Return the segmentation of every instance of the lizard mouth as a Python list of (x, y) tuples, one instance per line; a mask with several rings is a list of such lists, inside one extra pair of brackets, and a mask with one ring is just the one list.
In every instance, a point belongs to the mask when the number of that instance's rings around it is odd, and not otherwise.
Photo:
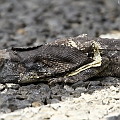
[(99, 47), (98, 43), (94, 41), (93, 42), (92, 44), (93, 50), (94, 55), (92, 59), (93, 59), (93, 62), (87, 64), (82, 66), (69, 74), (68, 75), (68, 76), (72, 76), (78, 74), (78, 73), (90, 68), (94, 67), (98, 67), (101, 66), (102, 60), (102, 58), (100, 54)]
[(21, 73), (20, 74), (20, 80), (19, 78), (18, 83), (29, 83), (34, 81), (35, 83), (35, 80), (39, 79), (39, 75), (38, 77), (37, 73), (33, 72), (29, 72), (25, 74)]

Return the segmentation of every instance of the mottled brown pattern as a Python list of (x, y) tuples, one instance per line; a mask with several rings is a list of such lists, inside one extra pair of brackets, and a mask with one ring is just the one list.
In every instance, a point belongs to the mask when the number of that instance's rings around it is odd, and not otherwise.
[[(67, 39), (57, 40), (51, 43), (49, 43), (35, 47), (27, 48), (13, 48), (8, 50), (3, 54), (8, 54), (9, 52), (9, 57), (2, 54), (2, 59), (4, 55), (4, 62), (2, 61), (2, 64), (0, 70), (0, 83), (12, 82), (15, 83), (27, 83), (34, 82), (49, 81), (50, 83), (57, 82), (64, 82), (73, 83), (81, 81), (85, 81), (92, 77), (96, 77), (111, 76), (120, 77), (120, 40), (118, 39), (110, 39), (94, 38), (90, 38), (85, 35), (81, 35), (74, 38), (71, 38), (73, 37)], [(91, 63), (95, 64), (93, 63), (97, 61), (101, 64), (97, 65), (93, 65), (92, 67)], [(82, 70), (79, 72), (74, 74), (73, 73), (80, 69)], [(84, 68), (85, 65), (85, 70), (80, 68)], [(3, 51), (2, 49), (1, 52)], [(100, 58), (97, 57), (99, 56)], [(98, 60), (101, 59), (100, 61)]]

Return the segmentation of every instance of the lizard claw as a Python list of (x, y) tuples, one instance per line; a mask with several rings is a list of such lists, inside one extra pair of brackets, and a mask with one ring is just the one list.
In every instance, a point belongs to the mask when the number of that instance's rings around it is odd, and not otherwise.
[(89, 81), (85, 82), (80, 80), (80, 81), (77, 82), (72, 85), (72, 86), (74, 89), (78, 87), (83, 87), (88, 88), (90, 82)]

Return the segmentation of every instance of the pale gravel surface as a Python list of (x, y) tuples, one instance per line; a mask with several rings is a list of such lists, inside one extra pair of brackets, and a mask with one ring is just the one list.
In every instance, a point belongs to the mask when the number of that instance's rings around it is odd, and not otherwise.
[(100, 90), (97, 90), (95, 91), (91, 94), (85, 93), (87, 94), (82, 93), (80, 98), (69, 98), (63, 102), (58, 103), (54, 104), (47, 104), (49, 105), (34, 108), (30, 108), (30, 107), (16, 111), (11, 113), (0, 115), (0, 120), (28, 120), (26, 119), (33, 120), (118, 120), (120, 119), (116, 117), (116, 119), (110, 118), (113, 116), (118, 116), (120, 112), (120, 85), (116, 87), (112, 86), (111, 87)]

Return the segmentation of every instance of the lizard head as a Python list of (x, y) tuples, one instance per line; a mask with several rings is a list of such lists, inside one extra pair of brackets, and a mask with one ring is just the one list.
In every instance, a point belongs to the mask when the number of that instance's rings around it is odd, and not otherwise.
[(0, 83), (8, 83), (6, 82), (11, 83), (17, 83), (17, 78), (18, 80), (19, 76), (17, 68), (17, 63), (11, 61), (10, 58), (9, 52), (6, 51), (8, 50), (3, 49), (5, 50), (0, 50)]

